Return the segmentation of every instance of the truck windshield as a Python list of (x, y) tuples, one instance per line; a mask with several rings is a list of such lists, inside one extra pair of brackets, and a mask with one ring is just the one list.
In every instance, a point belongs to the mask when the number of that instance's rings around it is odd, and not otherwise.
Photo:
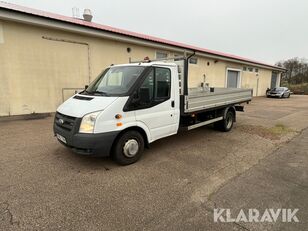
[(107, 69), (92, 82), (89, 87), (82, 93), (87, 94), (112, 95), (123, 95), (127, 94), (130, 89), (142, 73), (146, 67), (136, 66), (118, 66), (116, 67), (112, 67)]

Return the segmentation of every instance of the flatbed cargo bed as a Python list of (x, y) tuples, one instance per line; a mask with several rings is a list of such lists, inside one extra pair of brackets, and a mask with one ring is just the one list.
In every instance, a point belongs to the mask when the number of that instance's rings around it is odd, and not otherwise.
[(251, 101), (252, 99), (252, 89), (230, 88), (214, 88), (213, 92), (206, 90), (205, 91), (201, 88), (195, 88), (189, 89), (189, 93), (184, 98), (184, 113), (190, 113), (212, 109), (228, 105), (234, 105)]

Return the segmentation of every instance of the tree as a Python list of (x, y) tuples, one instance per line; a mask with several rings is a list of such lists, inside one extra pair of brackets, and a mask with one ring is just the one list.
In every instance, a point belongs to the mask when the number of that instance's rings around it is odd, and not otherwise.
[(305, 82), (308, 82), (308, 63), (307, 59), (303, 58), (301, 59), (297, 57), (277, 62), (276, 65), (287, 69), (287, 72), (282, 75), (282, 81), (286, 81), (289, 84), (301, 84)]

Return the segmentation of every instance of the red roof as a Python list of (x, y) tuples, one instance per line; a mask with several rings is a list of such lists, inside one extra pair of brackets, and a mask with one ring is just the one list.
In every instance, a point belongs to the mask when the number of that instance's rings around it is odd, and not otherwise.
[(253, 60), (234, 55), (229, 54), (211, 50), (194, 46), (168, 40), (156, 37), (134, 32), (116, 28), (109, 26), (96, 23), (92, 22), (88, 22), (81, 19), (78, 19), (61, 15), (44, 11), (34, 9), (26, 7), (0, 1), (0, 8), (2, 8), (32, 15), (51, 19), (78, 25), (100, 30), (101, 30), (118, 34), (132, 37), (149, 41), (177, 47), (210, 54), (219, 56), (238, 60), (251, 63), (267, 66), (272, 68), (276, 68), (283, 69), (283, 68)]

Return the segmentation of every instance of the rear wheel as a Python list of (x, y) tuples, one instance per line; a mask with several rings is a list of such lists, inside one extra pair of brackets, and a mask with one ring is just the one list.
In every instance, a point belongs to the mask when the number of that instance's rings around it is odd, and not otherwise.
[(234, 121), (235, 116), (233, 112), (229, 110), (226, 115), (224, 119), (215, 123), (214, 122), (214, 127), (221, 131), (226, 132), (230, 131), (232, 129)]
[(121, 165), (128, 165), (134, 163), (139, 160), (143, 152), (144, 148), (144, 140), (141, 134), (137, 131), (128, 131), (124, 133), (123, 133), (117, 140), (113, 148), (112, 157), (112, 159), (116, 162)]

